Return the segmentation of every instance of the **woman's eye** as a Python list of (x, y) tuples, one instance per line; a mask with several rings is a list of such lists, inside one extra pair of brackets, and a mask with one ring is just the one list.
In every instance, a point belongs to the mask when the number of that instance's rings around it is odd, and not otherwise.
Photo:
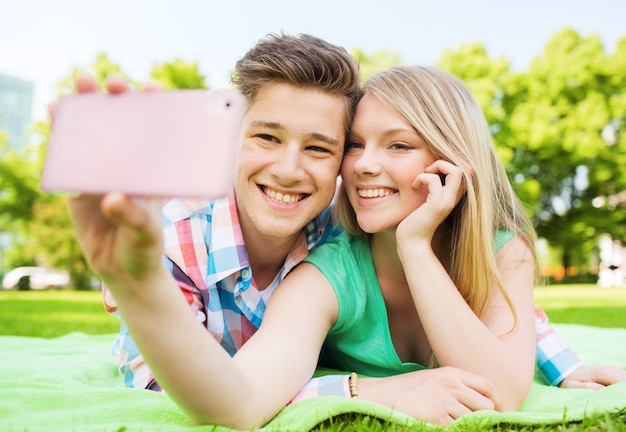
[(394, 150), (411, 150), (413, 147), (403, 143), (394, 143), (389, 147)]
[(363, 148), (363, 145), (357, 142), (352, 141), (348, 141), (345, 146), (345, 151), (353, 150)]

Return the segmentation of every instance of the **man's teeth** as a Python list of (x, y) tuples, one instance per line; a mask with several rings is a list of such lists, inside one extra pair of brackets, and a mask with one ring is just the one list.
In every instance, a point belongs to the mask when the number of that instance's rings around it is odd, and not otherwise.
[(358, 192), (359, 196), (365, 198), (372, 198), (383, 197), (391, 195), (392, 192), (388, 189), (359, 189)]
[(293, 195), (289, 194), (284, 194), (280, 192), (275, 191), (265, 187), (265, 194), (274, 200), (283, 203), (293, 203), (297, 202), (301, 200), (303, 196), (302, 194), (297, 194)]

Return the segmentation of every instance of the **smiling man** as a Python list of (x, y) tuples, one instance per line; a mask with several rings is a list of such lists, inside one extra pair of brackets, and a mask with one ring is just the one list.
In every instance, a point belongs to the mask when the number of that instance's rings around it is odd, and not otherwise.
[[(234, 355), (259, 327), (267, 302), (274, 290), (291, 269), (305, 258), (310, 250), (337, 234), (338, 228), (329, 208), (333, 198), (347, 132), (359, 94), (359, 72), (357, 63), (344, 49), (309, 35), (267, 35), (237, 63), (232, 81), (250, 102), (242, 123), (242, 140), (238, 157), (233, 190), (227, 198), (213, 200), (169, 200), (162, 209), (164, 253), (163, 262), (184, 295), (196, 318), (230, 355)], [(120, 368), (127, 386), (161, 390), (136, 343), (136, 332), (131, 336), (125, 316), (113, 350), (122, 360)], [(123, 292), (133, 291), (134, 279), (120, 283), (117, 268), (94, 266), (105, 282), (104, 299), (106, 310), (120, 317), (118, 302)], [(306, 395), (346, 394), (347, 377), (316, 379), (313, 391), (307, 388)], [(105, 197), (102, 205), (133, 211), (133, 203), (128, 201), (112, 203)], [(159, 273), (147, 265), (140, 270), (141, 277)], [(82, 243), (88, 257), (91, 245)], [(138, 255), (145, 253), (145, 246), (138, 247)], [(113, 280), (106, 280), (112, 272)]]

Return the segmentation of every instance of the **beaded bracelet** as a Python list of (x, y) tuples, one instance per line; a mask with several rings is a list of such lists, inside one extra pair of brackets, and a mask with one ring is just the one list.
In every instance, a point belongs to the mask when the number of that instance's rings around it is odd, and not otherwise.
[(349, 381), (350, 393), (352, 398), (357, 398), (358, 396), (358, 375), (354, 372), (352, 372), (350, 376)]

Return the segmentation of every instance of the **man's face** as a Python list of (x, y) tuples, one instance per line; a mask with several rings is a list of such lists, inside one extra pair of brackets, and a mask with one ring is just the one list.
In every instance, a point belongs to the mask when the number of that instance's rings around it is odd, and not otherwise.
[(284, 238), (299, 235), (302, 228), (329, 205), (335, 192), (336, 180), (342, 157), (345, 137), (346, 103), (342, 97), (280, 83), (271, 83), (262, 88), (244, 116), (242, 125), (243, 137), (235, 179), (235, 189), (240, 220), (245, 235), (257, 235)]

